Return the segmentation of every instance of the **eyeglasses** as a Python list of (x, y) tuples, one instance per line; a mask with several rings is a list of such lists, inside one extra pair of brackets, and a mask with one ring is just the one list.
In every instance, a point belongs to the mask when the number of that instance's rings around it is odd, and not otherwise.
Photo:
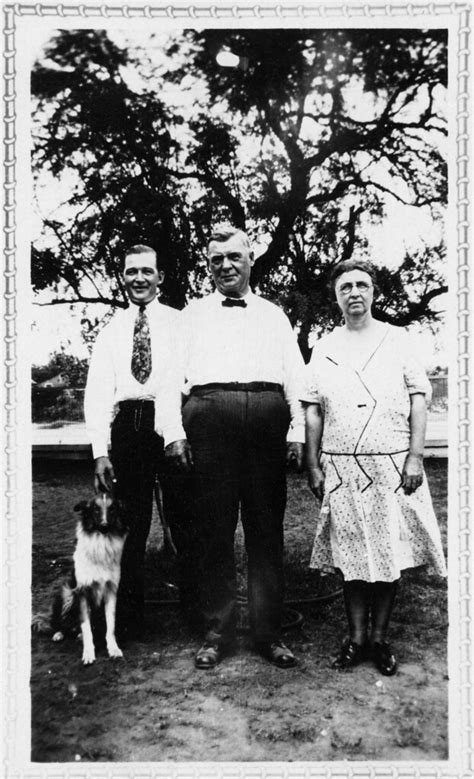
[(344, 283), (337, 289), (342, 295), (347, 296), (351, 294), (353, 287), (355, 287), (358, 292), (364, 294), (368, 292), (372, 287), (372, 285), (364, 281), (361, 281), (353, 283)]

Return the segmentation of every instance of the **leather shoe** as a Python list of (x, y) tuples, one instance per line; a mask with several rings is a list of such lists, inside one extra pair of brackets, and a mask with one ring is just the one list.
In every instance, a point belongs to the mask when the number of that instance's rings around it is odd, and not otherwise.
[(222, 647), (217, 644), (207, 642), (197, 651), (195, 658), (195, 667), (201, 669), (210, 669), (216, 666), (220, 661), (222, 659), (223, 653)]
[(338, 657), (332, 662), (332, 668), (336, 670), (343, 671), (360, 663), (364, 657), (364, 648), (360, 645), (348, 638), (342, 645)]
[(391, 650), (390, 645), (386, 642), (374, 642), (372, 646), (372, 656), (375, 664), (380, 673), (384, 675), (390, 676), (395, 674), (397, 669), (397, 661)]
[(291, 650), (286, 647), (281, 641), (276, 641), (274, 642), (265, 642), (257, 644), (257, 649), (260, 654), (276, 666), (284, 669), (294, 667), (297, 663), (297, 661)]

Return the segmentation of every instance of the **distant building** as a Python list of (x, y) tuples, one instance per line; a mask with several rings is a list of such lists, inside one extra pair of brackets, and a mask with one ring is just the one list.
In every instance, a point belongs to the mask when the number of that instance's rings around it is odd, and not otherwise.
[(51, 387), (60, 389), (61, 388), (65, 388), (68, 386), (68, 382), (66, 378), (60, 373), (36, 385), (37, 388), (47, 388)]
[(434, 374), (433, 373), (429, 374), (429, 378), (432, 389), (432, 397), (430, 406), (430, 410), (435, 411), (440, 411), (447, 410), (448, 404), (448, 378), (447, 371), (441, 372), (440, 368), (440, 373)]

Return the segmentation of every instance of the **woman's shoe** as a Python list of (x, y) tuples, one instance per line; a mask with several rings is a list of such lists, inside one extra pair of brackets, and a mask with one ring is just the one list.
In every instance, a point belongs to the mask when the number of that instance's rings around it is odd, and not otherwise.
[(360, 663), (364, 658), (364, 647), (349, 639), (347, 639), (342, 645), (339, 655), (332, 664), (332, 668), (336, 670), (343, 671)]
[(390, 645), (386, 642), (374, 642), (372, 645), (372, 656), (375, 664), (380, 673), (387, 676), (394, 675), (397, 669), (397, 661), (391, 650)]

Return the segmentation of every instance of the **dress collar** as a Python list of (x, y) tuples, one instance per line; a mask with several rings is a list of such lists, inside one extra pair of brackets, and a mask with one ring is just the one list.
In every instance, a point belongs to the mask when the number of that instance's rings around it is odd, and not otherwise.
[[(352, 367), (351, 362), (348, 358), (348, 344), (345, 335), (345, 330), (342, 326), (334, 329), (328, 336), (324, 345), (324, 356), (332, 362), (336, 364), (343, 364)], [(361, 369), (362, 370), (369, 364), (385, 340), (388, 334), (390, 326), (385, 323), (378, 336), (373, 343), (372, 348), (368, 350)]]

